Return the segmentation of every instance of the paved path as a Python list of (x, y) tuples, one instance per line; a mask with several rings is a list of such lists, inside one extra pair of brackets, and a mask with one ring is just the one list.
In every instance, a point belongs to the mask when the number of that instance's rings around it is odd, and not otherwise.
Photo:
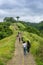
[(36, 64), (33, 57), (31, 53), (28, 53), (25, 57), (23, 53), (22, 42), (20, 44), (17, 38), (15, 45), (15, 50), (14, 55), (11, 60), (6, 64), (9, 65), (36, 65)]

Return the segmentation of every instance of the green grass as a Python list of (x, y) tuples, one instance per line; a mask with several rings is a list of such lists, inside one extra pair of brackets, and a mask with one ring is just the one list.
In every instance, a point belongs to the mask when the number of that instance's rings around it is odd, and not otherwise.
[(19, 23), (17, 23), (17, 25), (20, 31), (21, 31), (25, 30), (25, 26), (23, 24)]
[[(14, 44), (16, 40), (16, 36), (18, 31), (21, 31), (22, 32), (22, 35), (25, 41), (29, 40), (31, 44), (31, 48), (30, 51), (32, 53), (36, 61), (37, 65), (43, 65), (43, 61), (42, 60), (43, 60), (43, 38), (40, 37), (40, 36), (38, 36), (37, 34), (30, 33), (25, 31), (24, 29), (25, 29), (25, 26), (23, 24), (19, 23), (12, 24), (12, 26), (10, 26), (11, 30), (13, 31), (13, 35), (11, 35), (11, 36), (7, 37), (5, 39), (2, 40), (0, 40), (0, 65), (5, 65), (5, 64), (9, 59), (11, 59), (13, 55), (13, 51), (15, 50), (15, 46)], [(19, 25), (20, 29), (18, 28)], [(19, 30), (18, 30), (19, 29)], [(20, 30), (21, 29), (21, 30)]]
[(23, 24), (19, 23), (17, 23), (17, 25), (23, 28), (25, 28), (25, 26)]
[[(42, 38), (36, 34), (31, 33), (27, 32), (25, 32), (24, 30), (23, 35), (25, 41), (29, 40), (31, 44), (31, 48), (30, 51), (33, 55), (35, 58), (37, 65), (43, 65), (43, 38)], [(42, 45), (42, 46), (41, 47), (41, 45)], [(41, 48), (41, 49), (40, 50), (40, 48)]]
[(5, 65), (8, 60), (12, 58), (13, 54), (13, 52), (15, 49), (15, 44), (17, 32), (15, 28), (15, 26), (10, 26), (11, 30), (12, 28), (13, 34), (11, 36), (7, 37), (2, 40), (0, 40), (0, 65)]
[(22, 33), (22, 36), (25, 41), (29, 40), (31, 44), (31, 48), (30, 51), (33, 55), (36, 61), (36, 64), (39, 65), (43, 65), (43, 38), (39, 36), (36, 34), (35, 34), (28, 32), (25, 31), (25, 26), (21, 23), (19, 23), (17, 24)]

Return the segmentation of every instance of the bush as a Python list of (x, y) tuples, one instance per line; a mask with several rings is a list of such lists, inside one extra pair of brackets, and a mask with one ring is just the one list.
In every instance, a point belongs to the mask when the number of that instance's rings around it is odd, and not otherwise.
[(0, 40), (12, 34), (13, 33), (11, 29), (9, 28), (10, 24), (9, 22), (2, 22), (4, 23), (0, 23)]

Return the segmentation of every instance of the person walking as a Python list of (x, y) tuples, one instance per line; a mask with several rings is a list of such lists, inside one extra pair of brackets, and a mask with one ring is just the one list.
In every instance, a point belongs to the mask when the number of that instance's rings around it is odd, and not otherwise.
[(21, 39), (19, 36), (19, 41), (20, 43)]
[(24, 55), (26, 55), (26, 49), (27, 45), (25, 41), (23, 41), (23, 47)]
[(18, 37), (19, 43), (21, 40), (21, 36), (19, 31), (18, 33)]
[(27, 41), (27, 52), (29, 53), (31, 45), (29, 41)]

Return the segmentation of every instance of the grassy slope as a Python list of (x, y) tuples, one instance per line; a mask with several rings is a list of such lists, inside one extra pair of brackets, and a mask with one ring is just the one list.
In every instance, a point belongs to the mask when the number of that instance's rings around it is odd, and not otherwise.
[[(24, 40), (27, 40), (25, 41), (29, 40), (31, 44), (31, 52), (34, 56), (37, 63), (37, 65), (43, 65), (43, 60), (42, 62), (43, 58), (42, 59), (43, 56), (42, 55), (43, 53), (41, 53), (39, 52), (42, 50), (39, 50), (41, 46), (41, 44), (43, 48), (43, 44), (42, 41), (43, 43), (43, 39), (35, 34), (26, 32), (23, 33)], [(41, 54), (41, 56), (39, 55)]]
[[(26, 41), (29, 40), (31, 44), (31, 52), (34, 56), (37, 63), (37, 65), (43, 65), (43, 61), (42, 61), (43, 60), (42, 56), (43, 57), (42, 54), (43, 54), (43, 52), (42, 53), (40, 53), (41, 50), (39, 50), (41, 48), (41, 45), (43, 47), (43, 38), (42, 38), (36, 34), (30, 33), (29, 32), (23, 31), (23, 37), (24, 37), (24, 39)], [(23, 26), (23, 24), (18, 23), (18, 26), (20, 26), (20, 28), (23, 28), (24, 29), (25, 26)], [(19, 24), (20, 24), (20, 25)], [(42, 50), (43, 50), (43, 49)], [(41, 55), (40, 55), (41, 54)]]
[[(13, 54), (12, 53), (14, 49), (15, 48), (14, 43), (16, 39), (17, 30), (18, 28), (17, 29), (16, 24), (13, 25), (9, 27), (11, 28), (13, 32), (13, 36), (12, 34), (11, 36), (6, 38), (2, 40), (0, 40), (0, 65), (4, 65), (4, 63), (5, 63), (11, 58)], [(22, 24), (21, 23), (17, 23), (17, 26), (19, 26), (21, 30), (23, 30), (22, 33), (23, 32), (24, 41), (25, 40), (27, 40), (25, 41), (30, 40), (31, 46), (31, 51), (35, 57), (36, 60), (37, 58), (37, 65), (43, 65), (43, 62), (41, 61), (39, 56), (37, 55), (35, 54), (37, 54), (36, 51), (38, 51), (39, 47), (40, 49), (40, 43), (42, 46), (43, 44), (42, 45), (43, 40), (41, 37), (36, 34), (31, 33), (24, 31), (23, 29), (26, 27)]]
[(14, 45), (16, 38), (17, 32), (14, 25), (10, 26), (11, 30), (12, 28), (13, 33), (14, 34), (10, 36), (5, 38), (2, 40), (0, 40), (0, 65), (5, 65), (5, 64), (10, 58), (11, 60), (11, 56), (12, 57), (15, 46)]
[(17, 25), (20, 31), (22, 31), (26, 28), (25, 27), (23, 24), (19, 23), (17, 23)]

